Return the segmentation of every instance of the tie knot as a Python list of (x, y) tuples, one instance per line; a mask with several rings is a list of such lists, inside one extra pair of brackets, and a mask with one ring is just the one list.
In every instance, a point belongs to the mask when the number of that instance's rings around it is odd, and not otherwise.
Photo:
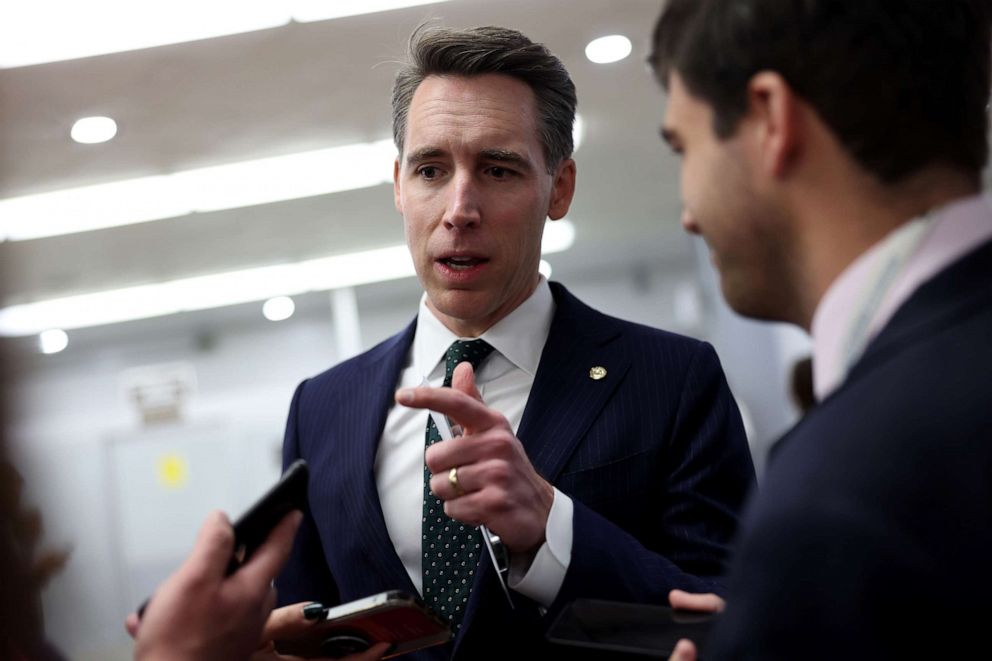
[(450, 345), (446, 353), (446, 368), (444, 382), (444, 386), (450, 386), (454, 369), (459, 363), (467, 361), (471, 363), (474, 370), (478, 369), (479, 365), (490, 355), (494, 348), (482, 339), (466, 341), (457, 340)]

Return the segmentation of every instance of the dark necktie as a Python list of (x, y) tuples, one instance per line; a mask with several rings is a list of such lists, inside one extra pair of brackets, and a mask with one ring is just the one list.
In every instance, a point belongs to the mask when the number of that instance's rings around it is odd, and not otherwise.
[[(455, 633), (460, 628), (477, 564), (481, 555), (481, 536), (476, 528), (451, 519), (444, 513), (443, 504), (429, 489), (430, 474), (425, 463), (424, 472), (424, 491), (422, 529), (422, 570), (424, 599), (428, 606), (447, 619)], [(475, 370), (493, 352), (493, 347), (481, 339), (469, 341), (455, 341), (446, 352), (446, 368), (443, 387), (451, 387), (453, 370), (458, 363), (469, 361)], [(426, 435), (426, 447), (442, 439), (432, 419), (428, 416)]]

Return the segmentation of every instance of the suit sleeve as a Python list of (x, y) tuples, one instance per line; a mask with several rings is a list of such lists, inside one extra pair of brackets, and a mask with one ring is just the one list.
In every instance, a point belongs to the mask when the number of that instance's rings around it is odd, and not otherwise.
[[(309, 506), (300, 524), (291, 554), (276, 582), (279, 606), (305, 601), (319, 601), (326, 605), (335, 605), (340, 601), (336, 584), (327, 566), (316, 526)], [(308, 458), (301, 453), (299, 445), (299, 417), (302, 395), (306, 381), (298, 386), (292, 401), (283, 443), (283, 470), (299, 458)]]
[(695, 592), (725, 593), (721, 577), (725, 572), (728, 553), (745, 497), (755, 484), (754, 470), (740, 415), (711, 345), (699, 342), (685, 372), (674, 422), (667, 431), (651, 430), (644, 432), (666, 434), (658, 441), (664, 448), (648, 503), (628, 503), (627, 507), (638, 507), (652, 520), (639, 522), (651, 534), (636, 536), (578, 499), (574, 499), (572, 556), (566, 576), (552, 610), (578, 598), (595, 598), (667, 605), (668, 592), (674, 588)]

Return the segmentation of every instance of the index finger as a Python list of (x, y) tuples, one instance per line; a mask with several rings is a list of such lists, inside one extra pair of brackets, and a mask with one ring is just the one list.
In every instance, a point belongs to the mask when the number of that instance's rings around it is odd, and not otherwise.
[(450, 388), (439, 388), (422, 387), (418, 388), (405, 388), (396, 392), (396, 403), (413, 408), (429, 409), (443, 414), (456, 421), (467, 429), (478, 431), (484, 430), (496, 425), (501, 417), (482, 402), (463, 392)]
[(271, 612), (264, 626), (261, 639), (262, 641), (287, 639), (296, 637), (316, 624), (316, 620), (309, 620), (304, 617), (303, 608), (312, 602), (302, 602), (275, 609)]
[(722, 612), (725, 606), (724, 600), (719, 596), (713, 593), (690, 593), (682, 590), (674, 589), (669, 592), (669, 601), (672, 608), (682, 610), (687, 610), (700, 612), (715, 613)]

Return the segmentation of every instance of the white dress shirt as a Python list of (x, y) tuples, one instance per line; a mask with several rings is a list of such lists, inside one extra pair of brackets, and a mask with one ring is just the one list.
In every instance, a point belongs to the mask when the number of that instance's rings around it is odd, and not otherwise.
[(851, 263), (830, 286), (818, 305), (812, 321), (814, 392), (818, 400), (822, 400), (842, 384), (850, 368), (861, 354), (866, 344), (877, 335), (898, 309), (920, 286), (968, 252), (992, 238), (992, 199), (985, 195), (977, 195), (958, 200), (898, 227)]
[[(418, 591), (422, 594), (422, 529), (423, 475), (427, 411), (393, 405), (389, 411), (375, 461), (375, 478), (386, 526), (395, 550)], [(520, 423), (554, 315), (554, 302), (547, 281), (542, 277), (534, 293), (512, 312), (481, 335), (495, 350), (476, 373), (476, 382), (486, 405), (504, 414), (515, 434)], [(572, 504), (569, 498), (555, 489), (552, 507), (546, 527), (546, 541), (532, 558), (511, 554), (509, 586), (547, 608), (557, 595), (569, 564), (572, 544)], [(426, 293), (420, 303), (416, 330), (411, 349), (400, 375), (398, 388), (419, 387), (425, 377), (431, 386), (441, 387), (445, 371), (444, 356), (450, 344), (459, 338), (446, 328), (426, 305)], [(488, 556), (483, 556), (481, 562), (489, 562)]]

